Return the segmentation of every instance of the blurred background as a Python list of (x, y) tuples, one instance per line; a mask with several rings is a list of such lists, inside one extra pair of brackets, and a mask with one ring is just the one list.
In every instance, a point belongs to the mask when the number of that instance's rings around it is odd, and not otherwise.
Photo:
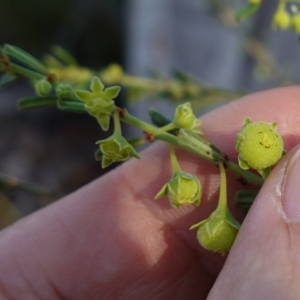
[[(297, 83), (300, 75), (298, 66), (300, 62), (299, 45), (298, 37), (292, 32), (271, 30), (271, 19), (276, 7), (276, 1), (265, 1), (258, 14), (249, 20), (237, 26), (234, 21), (234, 9), (242, 6), (246, 1), (237, 1), (233, 7), (231, 1), (213, 0), (59, 0), (47, 1), (0, 0), (0, 44), (8, 43), (19, 47), (41, 59), (53, 45), (59, 45), (74, 55), (80, 65), (96, 70), (102, 69), (112, 63), (119, 63), (126, 73), (141, 76), (172, 77), (176, 69), (200, 78), (202, 82), (231, 91), (241, 90), (251, 92), (282, 85)], [(5, 180), (1, 182), (1, 176), (15, 176), (21, 179), (35, 184), (61, 195), (71, 192), (103, 174), (100, 164), (94, 160), (95, 142), (105, 137), (94, 119), (88, 116), (63, 112), (50, 108), (35, 110), (17, 111), (16, 102), (20, 97), (34, 95), (33, 91), (26, 81), (20, 80), (0, 90), (0, 187), (5, 188)], [(21, 189), (4, 189), (0, 194), (0, 226), (4, 227), (12, 221), (56, 200), (58, 195), (52, 197), (44, 196)], [(129, 106), (130, 111), (149, 121), (147, 110), (150, 105), (165, 112), (167, 116), (172, 117), (175, 104), (161, 95), (152, 100), (142, 96), (142, 102), (128, 103), (126, 97), (120, 97), (119, 104)], [(209, 109), (214, 105), (213, 101), (205, 110)], [(221, 95), (219, 100), (226, 101)]]

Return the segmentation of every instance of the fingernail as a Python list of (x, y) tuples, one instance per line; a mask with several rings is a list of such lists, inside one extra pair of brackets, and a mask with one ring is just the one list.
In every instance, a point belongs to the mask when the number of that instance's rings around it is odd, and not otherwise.
[(287, 218), (296, 221), (300, 220), (300, 148), (298, 147), (291, 158), (286, 170), (286, 173), (283, 184), (282, 202), (283, 210)]

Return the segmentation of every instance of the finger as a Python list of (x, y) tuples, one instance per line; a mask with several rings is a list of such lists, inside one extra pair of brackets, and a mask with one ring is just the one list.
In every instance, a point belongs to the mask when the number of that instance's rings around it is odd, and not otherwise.
[[(207, 217), (215, 208), (218, 197), (219, 183), (219, 171), (214, 165), (180, 149), (176, 151), (179, 162), (183, 170), (196, 175), (200, 178), (203, 188), (203, 193), (200, 207), (188, 206), (178, 210), (171, 208), (166, 197), (155, 201), (153, 199), (164, 183), (170, 179), (171, 173), (171, 168), (168, 156), (168, 150), (166, 145), (157, 145), (143, 153), (142, 161), (132, 161), (126, 167), (126, 172), (129, 176), (124, 176), (126, 184), (131, 187), (132, 193), (136, 195), (151, 212), (163, 222), (170, 225), (189, 243), (197, 247), (195, 232), (187, 232), (191, 225)], [(283, 136), (286, 150), (290, 150), (299, 141), (297, 128), (300, 128), (300, 118), (298, 117), (300, 89), (295, 87), (277, 89), (248, 96), (242, 99), (223, 106), (201, 117), (203, 130), (205, 134), (205, 138), (214, 144), (232, 160), (237, 163), (237, 153), (235, 149), (235, 139), (246, 117), (250, 117), (254, 121), (278, 122), (278, 130)], [(235, 192), (243, 187), (235, 180), (239, 177), (228, 172), (228, 197), (232, 210), (237, 212), (232, 204)], [(130, 180), (138, 176), (139, 180)]]
[[(217, 199), (219, 177), (217, 168), (183, 151), (179, 151), (180, 164), (184, 170), (197, 174), (203, 182), (204, 193), (201, 206), (195, 209), (191, 207), (175, 210), (171, 208), (165, 199), (158, 202), (153, 201), (154, 196), (170, 177), (170, 170), (167, 147), (160, 143), (142, 153), (142, 161), (131, 160), (103, 178), (94, 182), (70, 196), (26, 219), (2, 233), (0, 258), (13, 266), (20, 265), (15, 270), (27, 270), (35, 278), (44, 270), (64, 294), (82, 295), (74, 287), (86, 282), (85, 291), (95, 292), (97, 288), (107, 292), (115, 285), (114, 296), (121, 292), (120, 286), (130, 286), (155, 266), (156, 268), (147, 279), (147, 286), (152, 289), (163, 281), (158, 292), (166, 290), (166, 282), (163, 278), (170, 278), (169, 284), (179, 281), (186, 287), (180, 291), (196, 290), (200, 282), (205, 283), (202, 290), (206, 293), (213, 278), (205, 278), (203, 270), (193, 264), (202, 250), (196, 243), (195, 233), (187, 231), (191, 225), (206, 217), (214, 207)], [(203, 128), (207, 138), (232, 158), (236, 156), (234, 149), (235, 136), (246, 116), (250, 117), (254, 120), (277, 121), (289, 148), (295, 141), (295, 128), (298, 122), (297, 108), (300, 91), (296, 88), (275, 90), (251, 96), (228, 106), (225, 106), (203, 117)], [(216, 274), (220, 264), (205, 259), (212, 274)], [(12, 271), (11, 276), (3, 275), (0, 279), (9, 286), (17, 274)], [(34, 283), (36, 290), (43, 290), (47, 278), (40, 276), (39, 281)], [(231, 181), (229, 185), (229, 197), (237, 188), (237, 183)], [(28, 255), (34, 252), (35, 256), (28, 259)], [(189, 284), (179, 278), (189, 279)], [(181, 242), (178, 237), (183, 237), (185, 242)], [(188, 245), (192, 245), (197, 252), (191, 249)]]
[(223, 269), (208, 299), (238, 299), (242, 294), (244, 299), (298, 299), (300, 292), (299, 282), (300, 278), (300, 264), (299, 253), (300, 241), (299, 237), (300, 229), (300, 188), (299, 184), (300, 170), (300, 150), (299, 145), (284, 157), (269, 176), (256, 199), (243, 224), (233, 248)]

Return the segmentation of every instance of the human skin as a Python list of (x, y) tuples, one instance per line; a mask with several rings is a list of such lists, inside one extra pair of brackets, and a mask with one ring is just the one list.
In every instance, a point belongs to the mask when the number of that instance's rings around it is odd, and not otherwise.
[[(271, 174), (244, 222), (228, 257), (206, 251), (197, 243), (195, 231), (189, 231), (190, 226), (207, 217), (216, 207), (219, 185), (219, 172), (216, 166), (180, 149), (175, 149), (182, 169), (198, 176), (204, 186), (200, 207), (187, 206), (177, 210), (171, 207), (166, 198), (154, 200), (155, 195), (170, 178), (171, 172), (167, 144), (157, 142), (141, 153), (141, 160), (131, 159), (114, 170), (77, 191), (14, 224), (0, 233), (0, 299), (52, 299), (102, 299), (206, 299), (210, 291), (209, 299), (291, 299), (300, 293), (300, 260), (296, 250), (300, 244), (296, 237), (300, 229), (300, 223), (289, 223), (283, 216), (280, 201), (275, 205), (268, 188), (277, 184), (278, 175), (294, 152), (287, 154)], [(300, 88), (290, 87), (254, 94), (225, 105), (201, 117), (203, 130), (206, 137), (236, 162), (235, 138), (246, 116), (253, 121), (277, 122), (285, 143), (285, 149), (289, 152), (300, 140)], [(239, 212), (233, 205), (234, 193), (242, 187), (234, 174), (228, 173), (228, 202), (236, 217), (241, 220)]]

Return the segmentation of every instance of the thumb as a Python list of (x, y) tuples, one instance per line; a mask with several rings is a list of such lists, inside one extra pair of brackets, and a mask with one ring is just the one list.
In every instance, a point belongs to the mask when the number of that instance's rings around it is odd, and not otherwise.
[(238, 236), (226, 262), (209, 295), (208, 299), (281, 299), (299, 299), (300, 291), (300, 195), (300, 147), (298, 146), (285, 156), (274, 169), (268, 177), (244, 221)]

